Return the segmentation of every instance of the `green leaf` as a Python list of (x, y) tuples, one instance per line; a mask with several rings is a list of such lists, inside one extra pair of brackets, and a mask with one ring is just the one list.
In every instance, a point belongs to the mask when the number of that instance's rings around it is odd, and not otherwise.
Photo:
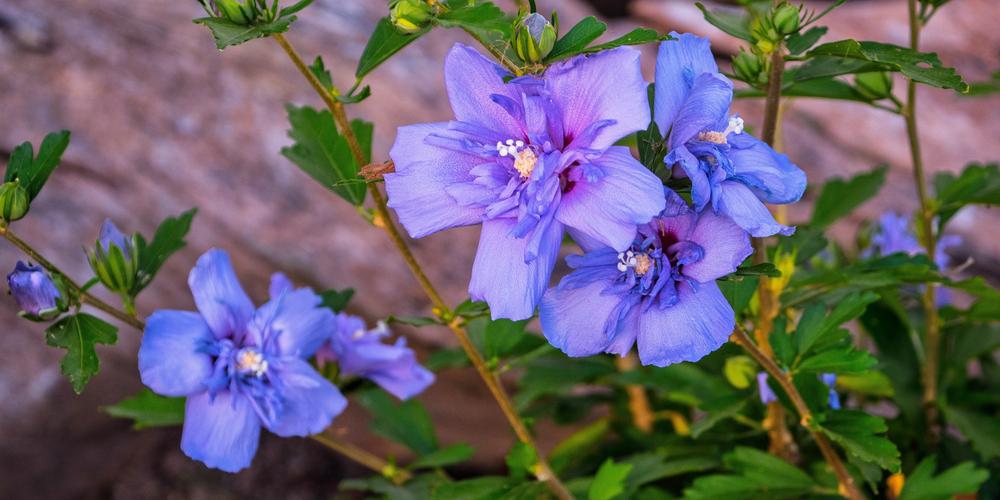
[(851, 392), (878, 397), (883, 397), (890, 398), (894, 396), (894, 392), (892, 384), (890, 380), (884, 373), (874, 370), (870, 370), (862, 373), (844, 374), (838, 374), (836, 383), (837, 387)]
[(878, 435), (886, 432), (887, 428), (884, 419), (859, 411), (847, 410), (829, 412), (826, 419), (821, 425), (821, 429), (828, 437), (842, 446), (850, 454), (863, 461), (876, 464), (883, 468), (892, 472), (897, 472), (900, 466), (899, 451), (893, 443), (884, 437)]
[(607, 30), (607, 25), (592, 16), (588, 16), (571, 28), (564, 36), (557, 40), (552, 50), (547, 57), (547, 61), (555, 61), (572, 56), (581, 52), (592, 42), (602, 35)]
[(485, 302), (473, 301), (469, 299), (458, 305), (453, 311), (455, 315), (468, 319), (471, 319), (483, 316), (489, 314), (489, 307)]
[(761, 263), (748, 266), (742, 266), (738, 268), (734, 274), (738, 276), (765, 276), (775, 278), (781, 276), (781, 272), (771, 263)]
[(605, 43), (600, 44), (589, 47), (581, 51), (583, 53), (592, 53), (610, 49), (622, 46), (636, 45), (640, 45), (657, 41), (670, 39), (672, 37), (666, 36), (662, 36), (654, 30), (646, 28), (637, 28), (622, 36)]
[(527, 320), (517, 322), (505, 319), (491, 320), (485, 325), (483, 341), (483, 354), (486, 359), (501, 358), (525, 354), (532, 351), (545, 343), (544, 339), (537, 335), (532, 334), (525, 331)]
[(458, 444), (436, 450), (417, 459), (408, 466), (408, 469), (414, 470), (424, 468), (434, 468), (447, 466), (466, 461), (474, 455), (474, 450), (470, 445), (463, 443)]
[(288, 7), (282, 8), (279, 13), (279, 17), (283, 17), (294, 14), (302, 10), (312, 4), (314, 0), (302, 0)]
[(588, 452), (598, 448), (611, 429), (610, 420), (605, 418), (584, 427), (560, 442), (552, 451), (549, 456), (550, 465), (556, 473), (561, 473)]
[(276, 18), (273, 22), (250, 25), (241, 25), (220, 17), (209, 17), (194, 19), (193, 23), (203, 25), (210, 29), (218, 49), (222, 50), (228, 47), (244, 43), (251, 40), (285, 32), (296, 19), (295, 15)]
[(409, 34), (403, 33), (396, 29), (388, 16), (379, 20), (362, 53), (355, 74), (356, 78), (360, 80), (406, 46), (415, 41), (430, 30), (429, 26), (415, 33)]
[(838, 303), (828, 315), (824, 315), (825, 307), (821, 304), (814, 305), (807, 309), (800, 320), (795, 335), (797, 342), (797, 350), (800, 356), (808, 354), (815, 344), (826, 336), (839, 329), (840, 325), (860, 316), (865, 310), (867, 306), (878, 299), (878, 295), (871, 292), (864, 292), (850, 295)]
[(811, 47), (823, 36), (827, 33), (828, 29), (825, 27), (813, 27), (804, 32), (794, 33), (787, 38), (786, 47), (791, 55), (797, 55), (807, 50)]
[(310, 70), (317, 79), (326, 90), (329, 91), (334, 87), (332, 77), (328, 69), (326, 68), (325, 63), (321, 56), (317, 56), (309, 67)]
[(739, 11), (734, 9), (718, 10), (711, 11), (698, 1), (695, 5), (702, 11), (705, 20), (717, 28), (730, 35), (746, 41), (753, 42), (753, 37), (750, 32), (750, 17)]
[(974, 449), (987, 461), (995, 458), (1000, 457), (1000, 419), (995, 415), (989, 415), (963, 408), (950, 405), (946, 405), (943, 409), (947, 422), (953, 425), (971, 442)]
[(433, 325), (438, 325), (442, 324), (438, 318), (426, 316), (404, 316), (400, 317), (394, 316), (389, 316), (386, 322), (403, 324), (415, 327), (421, 327)]
[(191, 209), (175, 217), (167, 217), (158, 227), (151, 242), (147, 245), (145, 239), (140, 236), (138, 241), (139, 255), (139, 268), (133, 295), (136, 294), (151, 283), (159, 270), (169, 257), (186, 246), (185, 236), (189, 233), (194, 217), (197, 213), (197, 209)]
[[(795, 81), (786, 71), (786, 78), (783, 83), (781, 95), (789, 97), (804, 97), (852, 101), (870, 104), (874, 101), (851, 85), (832, 77), (826, 77), (811, 79), (803, 81)], [(735, 89), (734, 98), (764, 98), (767, 94), (762, 90), (751, 88), (745, 89)]]
[(111, 416), (117, 418), (129, 419), (133, 421), (133, 428), (137, 430), (151, 427), (174, 426), (182, 424), (184, 419), (185, 399), (180, 397), (166, 397), (158, 395), (147, 389), (143, 389), (141, 392), (114, 405), (101, 408)]
[(827, 350), (806, 358), (794, 369), (798, 372), (807, 373), (864, 373), (879, 362), (867, 352), (855, 350), (851, 347), (837, 349)]
[(437, 440), (431, 420), (424, 406), (417, 399), (412, 399), (396, 404), (388, 394), (381, 390), (367, 390), (358, 394), (357, 399), (372, 415), (371, 427), (374, 432), (388, 439), (401, 443), (420, 455), (425, 455), (429, 454), (437, 449)]
[(508, 467), (510, 475), (515, 478), (523, 479), (531, 475), (535, 465), (538, 463), (538, 456), (537, 452), (531, 445), (521, 442), (516, 442), (506, 456), (506, 463)]
[(633, 491), (644, 485), (670, 477), (697, 472), (701, 472), (718, 467), (721, 461), (713, 455), (693, 456), (674, 458), (668, 458), (667, 452), (651, 452), (634, 455), (623, 460), (622, 463), (633, 465), (627, 479), (627, 491)]
[[(952, 89), (961, 92), (967, 92), (968, 86), (952, 67), (944, 67), (936, 53), (925, 53), (894, 45), (865, 41), (860, 42), (849, 39), (820, 45), (809, 52), (805, 56), (812, 58), (825, 56), (871, 63), (884, 70), (901, 72), (913, 81), (941, 88)], [(859, 70), (848, 71), (854, 73)]]
[(938, 206), (936, 211), (939, 217), (938, 225), (939, 230), (944, 228), (947, 223), (960, 209), (969, 204), (1000, 205), (1000, 169), (996, 163), (986, 164), (972, 164), (965, 167), (959, 176), (948, 173), (939, 173), (934, 178), (934, 183)]
[(615, 464), (612, 459), (607, 459), (599, 469), (590, 486), (588, 493), (588, 500), (612, 500), (625, 491), (625, 482), (633, 466), (629, 463)]
[[(282, 149), (281, 153), (321, 184), (351, 203), (358, 206), (363, 203), (366, 191), (366, 183), (358, 174), (359, 167), (353, 157), (346, 139), (339, 134), (329, 110), (318, 111), (308, 106), (298, 107), (288, 104), (287, 109), (291, 128), (288, 133), (289, 137), (295, 141), (294, 145)], [(363, 122), (353, 121), (352, 126), (363, 149), (370, 150), (371, 126)]]
[(990, 95), (997, 93), (1000, 93), (1000, 71), (993, 72), (989, 80), (971, 83), (968, 93), (964, 94), (965, 96), (976, 97)]
[(820, 195), (815, 204), (810, 224), (817, 227), (825, 228), (845, 216), (876, 195), (884, 184), (888, 168), (884, 165), (875, 168), (871, 171), (854, 176), (847, 180), (835, 178), (826, 182), (821, 189)]
[(94, 316), (84, 313), (80, 313), (65, 317), (46, 329), (46, 341), (49, 346), (63, 348), (67, 351), (60, 365), (62, 373), (69, 378), (75, 392), (80, 395), (90, 378), (99, 371), (99, 361), (95, 348), (96, 344), (114, 345), (117, 341), (117, 328), (110, 324)]
[(331, 289), (318, 293), (322, 299), (321, 306), (328, 308), (338, 313), (343, 311), (355, 292), (354, 288), (349, 288), (339, 291)]
[(444, 483), (433, 490), (432, 500), (499, 500), (511, 487), (509, 479), (505, 477), (484, 476), (472, 479), (455, 482)]
[(977, 468), (973, 462), (965, 462), (946, 470), (935, 476), (937, 458), (933, 455), (924, 459), (906, 478), (903, 489), (900, 493), (899, 500), (949, 500), (962, 494), (975, 493), (983, 483), (989, 479), (989, 471)]
[(35, 199), (51, 174), (60, 163), (62, 155), (70, 143), (70, 131), (64, 130), (47, 134), (40, 145), (37, 157), (33, 156), (33, 149), (30, 142), (25, 142), (17, 146), (11, 154), (4, 179), (5, 182), (17, 181), (28, 193), (30, 201)]
[(753, 296), (756, 291), (759, 279), (755, 277), (747, 277), (740, 279), (730, 279), (717, 281), (718, 286), (736, 313), (739, 314), (748, 307)]
[(746, 498), (787, 498), (800, 497), (809, 493), (818, 486), (805, 472), (779, 458), (752, 448), (738, 447), (724, 457), (724, 463), (734, 474), (702, 476), (696, 479), (690, 487), (684, 491), (685, 498), (692, 499)]
[(502, 58), (506, 64), (517, 64), (518, 58), (511, 45), (513, 19), (505, 14), (503, 10), (489, 2), (468, 2), (464, 5), (457, 5), (435, 18), (436, 23), (446, 28), (456, 28), (464, 30), (493, 53), (495, 57)]

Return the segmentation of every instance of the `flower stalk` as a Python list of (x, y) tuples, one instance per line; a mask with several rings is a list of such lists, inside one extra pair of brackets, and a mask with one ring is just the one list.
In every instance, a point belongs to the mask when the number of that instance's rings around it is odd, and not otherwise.
[(404, 469), (397, 468), (394, 464), (388, 462), (380, 457), (350, 443), (333, 436), (328, 431), (310, 437), (311, 439), (367, 468), (384, 476), (395, 484), (402, 484), (409, 480), (412, 476), (410, 472)]
[(732, 335), (731, 340), (744, 348), (768, 373), (782, 388), (788, 396), (800, 417), (800, 424), (810, 433), (825, 459), (830, 465), (838, 479), (840, 485), (839, 493), (852, 500), (861, 500), (865, 498), (861, 492), (828, 438), (822, 433), (805, 401), (794, 385), (788, 374), (781, 370), (771, 357), (762, 350), (738, 324)]
[[(502, 386), (498, 375), (489, 368), (464, 329), (462, 319), (456, 316), (427, 277), (393, 220), (387, 206), (385, 198), (375, 183), (368, 183), (368, 190), (372, 197), (380, 225), (385, 231), (425, 293), (431, 301), (434, 313), (454, 334), (508, 421), (519, 440), (537, 450), (537, 444), (515, 408), (511, 399)], [(296, 50), (282, 34), (275, 34), (271, 36), (285, 52), (299, 71), (307, 80), (330, 110), (358, 165), (365, 165), (367, 161), (351, 127), (342, 103), (336, 100), (310, 70)], [(546, 482), (559, 498), (568, 499), (573, 497), (552, 470), (540, 453), (535, 474), (539, 480)]]
[[(936, 283), (926, 283), (922, 303), (925, 314), (926, 333), (924, 340), (924, 360), (921, 376), (923, 388), (922, 400), (932, 444), (937, 442), (940, 431), (938, 424), (939, 412), (936, 404), (938, 393), (938, 376), (940, 360), (940, 322), (936, 302)], [(928, 257), (935, 258), (937, 247), (937, 243), (933, 225), (934, 211), (927, 187), (919, 136), (916, 112), (916, 84), (911, 78), (907, 83), (906, 100), (901, 113), (905, 120), (913, 170), (913, 176), (921, 208), (918, 213), (919, 237)], [(917, 0), (907, 0), (908, 10), (910, 46), (913, 51), (918, 51), (920, 34), (923, 23), (917, 9)]]

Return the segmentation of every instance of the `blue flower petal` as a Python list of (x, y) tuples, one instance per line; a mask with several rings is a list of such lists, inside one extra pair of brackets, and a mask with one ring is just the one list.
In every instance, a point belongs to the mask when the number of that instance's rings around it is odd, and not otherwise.
[(329, 339), (334, 327), (334, 313), (329, 309), (321, 306), (322, 298), (309, 288), (300, 288), (285, 293), (267, 303), (259, 309), (254, 321), (254, 329), (260, 333), (267, 333), (277, 348), (276, 352), (283, 356), (292, 356), (304, 359), (311, 357), (322, 344)]
[(699, 215), (695, 226), (689, 235), (688, 240), (698, 244), (704, 251), (702, 258), (697, 262), (686, 264), (683, 268), (683, 275), (699, 282), (709, 282), (735, 272), (737, 268), (753, 251), (748, 234), (730, 219), (716, 214), (711, 211), (703, 211)]
[(412, 237), (419, 238), (444, 229), (480, 223), (484, 212), (484, 207), (464, 205), (448, 193), (448, 187), (457, 184), (465, 184), (475, 187), (475, 177), (470, 174), (470, 170), (484, 162), (483, 157), (429, 144), (425, 141), (433, 134), (448, 134), (448, 125), (444, 123), (432, 123), (400, 127), (390, 155), (395, 165), (395, 172), (384, 176), (389, 206), (395, 210), (400, 222)]
[(804, 193), (807, 182), (805, 173), (795, 165), (791, 163), (786, 155), (777, 152), (765, 143), (745, 133), (730, 135), (729, 140), (730, 147), (729, 156), (734, 170), (735, 178), (748, 185), (760, 199), (767, 203), (778, 204), (796, 203)]
[(683, 145), (696, 138), (699, 133), (717, 128), (717, 124), (727, 115), (733, 97), (733, 86), (731, 81), (723, 75), (714, 73), (703, 73), (695, 78), (694, 83), (689, 94), (681, 106), (676, 115), (669, 138), (669, 148), (673, 149)]
[(661, 181), (632, 157), (627, 148), (613, 147), (594, 160), (591, 166), (600, 168), (605, 174), (592, 182), (581, 176), (563, 196), (556, 213), (557, 220), (587, 236), (619, 251), (623, 251), (631, 245), (635, 237), (637, 224), (647, 223), (663, 210), (665, 202)]
[(231, 337), (235, 339), (241, 338), (254, 313), (254, 306), (242, 288), (236, 276), (227, 253), (218, 249), (211, 249), (199, 258), (196, 265), (190, 272), (188, 282), (198, 309), (217, 338)]
[(370, 379), (391, 394), (404, 401), (420, 393), (433, 383), (435, 379), (434, 374), (419, 364), (412, 349), (406, 347), (405, 339), (399, 338), (393, 346), (377, 342), (365, 342), (358, 345), (350, 352), (350, 357), (346, 352), (341, 358), (341, 366), (344, 374), (362, 376)]
[(562, 224), (554, 220), (539, 225), (534, 231), (545, 231), (540, 235), (536, 258), (526, 264), (525, 256), (531, 235), (523, 238), (516, 238), (509, 235), (517, 223), (516, 219), (500, 218), (484, 222), (469, 287), (469, 293), (472, 299), (486, 301), (489, 305), (493, 319), (503, 318), (518, 320), (530, 318), (537, 304), (548, 285), (561, 243), (563, 232)]
[[(601, 293), (611, 284), (611, 280), (603, 279), (578, 287), (567, 287), (559, 286), (551, 288), (546, 292), (539, 306), (539, 315), (543, 333), (550, 344), (572, 357), (590, 356), (605, 351), (611, 341), (618, 322), (617, 316), (611, 316), (622, 300), (622, 296), (611, 294), (605, 295)], [(563, 279), (571, 279), (572, 274)]]
[(279, 391), (282, 402), (281, 413), (269, 427), (270, 431), (282, 437), (314, 435), (321, 432), (331, 424), (332, 420), (346, 408), (347, 400), (331, 382), (319, 374), (305, 361), (292, 358), (283, 358), (274, 362), (269, 368), (269, 375), (276, 390)]
[(668, 133), (688, 95), (696, 77), (703, 73), (718, 73), (718, 68), (710, 49), (709, 39), (687, 34), (678, 34), (672, 31), (671, 36), (676, 39), (662, 42), (659, 47), (656, 63), (655, 76), (654, 118), (660, 131), (664, 136)]
[[(693, 204), (696, 211), (702, 211), (711, 199), (712, 188), (707, 172), (701, 168), (700, 161), (684, 146), (682, 145), (670, 151), (664, 160), (665, 164), (669, 166), (676, 164), (680, 165), (683, 171), (679, 173), (689, 178), (692, 183), (691, 195)], [(675, 175), (678, 174), (675, 170)]]
[(728, 180), (721, 183), (718, 187), (718, 195), (713, 198), (713, 202), (716, 212), (731, 218), (734, 222), (755, 237), (763, 237), (772, 236), (776, 234), (789, 235), (794, 233), (795, 228), (783, 225), (778, 223), (768, 209), (747, 186), (737, 181)]
[(505, 109), (490, 97), (495, 94), (507, 97), (519, 102), (521, 98), (520, 94), (511, 91), (517, 87), (506, 85), (502, 79), (510, 73), (474, 49), (463, 44), (455, 44), (446, 57), (444, 68), (445, 72), (445, 83), (452, 109), (457, 120), (477, 124), (493, 131), (500, 132), (511, 138), (520, 137), (521, 127)]
[(546, 87), (562, 112), (562, 123), (565, 135), (572, 140), (581, 134), (594, 123), (611, 119), (613, 123), (601, 129), (590, 144), (582, 146), (599, 150), (611, 146), (618, 140), (636, 131), (646, 129), (650, 122), (647, 84), (642, 76), (639, 51), (630, 47), (622, 47), (587, 56), (580, 56), (551, 65), (544, 74)]
[(204, 390), (203, 381), (212, 374), (213, 367), (211, 357), (201, 350), (209, 343), (214, 341), (212, 333), (202, 316), (194, 312), (167, 310), (159, 310), (148, 318), (138, 353), (138, 365), (142, 382), (156, 393), (166, 396), (187, 396)]
[(182, 451), (191, 458), (203, 462), (208, 466), (228, 472), (237, 472), (249, 466), (257, 450), (260, 432), (260, 421), (247, 398), (239, 394), (234, 394), (227, 390), (216, 393), (213, 399), (207, 392), (191, 396), (187, 400), (181, 446)]
[(637, 342), (640, 359), (643, 365), (665, 366), (684, 361), (696, 361), (722, 346), (727, 340), (735, 325), (735, 312), (714, 282), (700, 284), (697, 290), (685, 282), (677, 282), (678, 302), (667, 308), (651, 307), (640, 316)]

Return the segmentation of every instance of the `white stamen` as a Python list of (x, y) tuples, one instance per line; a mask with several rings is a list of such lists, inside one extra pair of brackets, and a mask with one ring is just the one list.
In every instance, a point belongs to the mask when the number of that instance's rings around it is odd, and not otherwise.
[(731, 134), (742, 134), (744, 127), (744, 120), (738, 116), (734, 116), (729, 119), (726, 129), (722, 132), (716, 131), (707, 131), (699, 133), (696, 140), (707, 142), (710, 142), (720, 144), (727, 144), (727, 137)]
[(257, 377), (260, 377), (267, 372), (268, 364), (261, 353), (253, 349), (243, 349), (237, 354), (236, 363), (237, 370), (246, 373), (250, 373)]
[(727, 136), (730, 134), (742, 134), (744, 127), (744, 120), (738, 116), (734, 116), (729, 119), (727, 127), (722, 133)]
[(632, 251), (618, 253), (618, 262), (616, 267), (619, 271), (624, 273), (629, 269), (633, 269), (636, 275), (641, 277), (650, 271), (653, 265), (652, 259), (645, 253), (636, 253)]

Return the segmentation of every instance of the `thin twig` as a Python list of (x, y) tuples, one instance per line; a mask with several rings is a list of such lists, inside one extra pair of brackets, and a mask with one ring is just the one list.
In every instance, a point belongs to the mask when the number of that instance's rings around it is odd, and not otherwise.
[[(502, 385), (497, 375), (489, 369), (463, 327), (461, 318), (455, 318), (453, 312), (427, 277), (405, 240), (393, 221), (384, 198), (376, 183), (369, 183), (368, 187), (380, 222), (379, 226), (383, 228), (411, 271), (434, 306), (434, 314), (443, 321), (458, 339), (464, 350), (501, 409), (519, 440), (538, 451), (538, 447)], [(342, 103), (336, 100), (311, 71), (294, 48), (282, 34), (274, 34), (273, 37), (308, 81), (330, 110), (358, 165), (364, 165), (368, 162), (351, 127)], [(564, 499), (573, 498), (539, 451), (536, 476), (547, 483), (556, 495)]]
[(861, 493), (840, 457), (827, 437), (818, 427), (810, 410), (789, 376), (766, 354), (755, 344), (755, 343), (738, 324), (730, 339), (742, 346), (768, 373), (771, 378), (778, 382), (788, 396), (800, 417), (800, 424), (808, 431), (815, 441), (825, 459), (830, 465), (837, 477), (841, 487), (841, 493), (853, 500), (861, 500), (865, 498)]
[(388, 478), (396, 484), (402, 484), (412, 478), (411, 472), (398, 468), (384, 459), (341, 439), (332, 436), (327, 432), (310, 436), (311, 439), (367, 468)]

